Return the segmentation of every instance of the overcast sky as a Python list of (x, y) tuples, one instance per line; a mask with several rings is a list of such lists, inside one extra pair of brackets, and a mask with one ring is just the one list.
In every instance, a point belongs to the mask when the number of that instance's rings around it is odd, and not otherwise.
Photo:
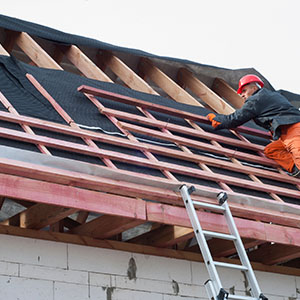
[(90, 37), (119, 46), (134, 48), (159, 55), (187, 59), (200, 63), (232, 69), (253, 67), (269, 80), (275, 89), (284, 89), (300, 95), (300, 0), (254, 0), (250, 1), (236, 0), (153, 0), (149, 1), (137, 0), (54, 0), (45, 1), (39, 0), (0, 0), (2, 14), (44, 25), (66, 32)]

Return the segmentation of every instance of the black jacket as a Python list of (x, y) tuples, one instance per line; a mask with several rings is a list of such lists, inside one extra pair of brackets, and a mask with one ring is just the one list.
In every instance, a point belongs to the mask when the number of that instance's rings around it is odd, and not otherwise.
[(213, 119), (221, 123), (216, 129), (230, 128), (234, 128), (252, 119), (253, 119), (256, 124), (272, 132), (273, 132), (273, 139), (277, 141), (281, 134), (279, 125), (286, 125), (300, 122), (300, 111), (296, 108), (283, 96), (280, 93), (271, 91), (264, 88), (257, 91), (246, 100), (242, 108), (229, 115), (219, 114)]

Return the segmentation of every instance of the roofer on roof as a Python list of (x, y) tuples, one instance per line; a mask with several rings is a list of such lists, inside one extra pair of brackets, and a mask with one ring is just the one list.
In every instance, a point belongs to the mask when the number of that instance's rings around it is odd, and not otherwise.
[(245, 101), (244, 105), (233, 113), (229, 115), (217, 114), (210, 113), (206, 116), (212, 123), (212, 125), (215, 129), (234, 128), (252, 119), (255, 123), (271, 132), (273, 136), (273, 141), (265, 147), (264, 152), (267, 157), (273, 159), (282, 167), (287, 170), (289, 175), (300, 178), (300, 111), (296, 108), (283, 96), (278, 92), (273, 92), (265, 88), (262, 80), (256, 75), (249, 74), (241, 78), (239, 82), (239, 86), (237, 93), (241, 95)]

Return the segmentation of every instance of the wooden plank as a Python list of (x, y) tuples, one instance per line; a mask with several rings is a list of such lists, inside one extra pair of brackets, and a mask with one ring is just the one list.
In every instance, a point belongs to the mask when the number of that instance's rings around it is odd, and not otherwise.
[[(186, 119), (192, 120), (201, 123), (210, 124), (206, 117), (200, 115), (182, 111), (164, 106), (141, 100), (119, 94), (115, 93), (84, 85), (82, 85), (76, 89), (80, 92), (90, 94), (96, 96), (102, 97), (111, 100), (116, 101), (127, 104), (132, 105), (151, 110), (161, 112), (168, 114)], [(244, 133), (251, 134), (265, 138), (270, 139), (271, 137), (270, 133), (265, 131), (250, 128), (242, 126), (240, 126), (234, 129), (238, 132)]]
[(18, 140), (35, 144), (40, 143), (46, 146), (78, 153), (109, 159), (155, 169), (160, 170), (164, 169), (165, 170), (176, 173), (199, 178), (216, 182), (223, 182), (235, 186), (267, 192), (276, 192), (278, 194), (299, 199), (300, 197), (300, 192), (271, 185), (252, 182), (251, 181), (229, 176), (196, 169), (188, 167), (180, 167), (179, 169), (177, 165), (160, 161), (157, 162), (135, 156), (123, 154), (117, 152), (106, 150), (96, 149), (83, 145), (78, 144), (36, 135), (32, 135), (17, 131), (4, 128), (0, 128), (0, 136), (11, 139)]
[(173, 99), (178, 102), (187, 104), (191, 105), (202, 106), (199, 102), (183, 89), (169, 77), (152, 63), (149, 59), (145, 58), (141, 58), (138, 66), (142, 73), (148, 77), (161, 88)]
[(215, 78), (215, 79), (212, 86), (212, 90), (221, 97), (223, 97), (234, 107), (238, 109), (242, 107), (244, 103), (244, 99), (238, 94), (237, 95), (236, 91), (229, 86), (227, 82), (220, 78)]
[(166, 225), (153, 230), (148, 232), (130, 240), (130, 242), (135, 243), (142, 244), (140, 243), (164, 248), (172, 246), (187, 240), (193, 237), (194, 235), (193, 229), (179, 226), (172, 226)]
[[(19, 220), (19, 226), (24, 228), (41, 229), (47, 226), (55, 223), (76, 212), (78, 210), (71, 208), (67, 208), (50, 205), (48, 204), (39, 203), (34, 205), (6, 220), (1, 222), (2, 225), (13, 225), (14, 220), (17, 219)], [(59, 197), (59, 195), (56, 196)]]
[[(4, 234), (9, 235), (25, 237), (36, 239), (46, 240), (80, 245), (89, 246), (107, 249), (111, 249), (135, 253), (173, 258), (199, 262), (203, 262), (202, 256), (198, 253), (194, 253), (185, 251), (180, 251), (171, 249), (154, 247), (150, 246), (134, 244), (110, 240), (100, 240), (89, 237), (57, 232), (41, 231), (10, 226), (0, 225), (0, 234)], [(295, 268), (278, 266), (268, 266), (258, 263), (253, 262), (252, 265), (253, 269), (266, 272), (270, 272), (295, 276), (300, 276), (300, 270)], [(239, 264), (239, 260), (229, 259), (224, 259), (218, 259), (220, 261)]]
[[(173, 157), (184, 160), (195, 162), (202, 162), (212, 166), (216, 166), (238, 172), (248, 174), (252, 174), (274, 180), (298, 184), (298, 179), (284, 174), (279, 174), (274, 172), (246, 166), (245, 165), (241, 166), (217, 159), (199, 155), (191, 154), (187, 154), (180, 151), (149, 144), (139, 142), (129, 141), (124, 139), (86, 130), (69, 128), (69, 126), (54, 123), (38, 119), (22, 116), (14, 116), (8, 113), (0, 111), (0, 119), (3, 120), (16, 123), (40, 128), (61, 133), (99, 141), (143, 151), (143, 150), (147, 150), (157, 154)], [(188, 139), (189, 143), (193, 143), (193, 140)], [(180, 145), (185, 140), (180, 140)], [(197, 145), (190, 145), (193, 146)]]
[[(234, 218), (237, 227), (241, 237), (244, 238), (250, 238), (263, 241), (273, 242), (300, 247), (300, 228), (295, 228), (285, 227), (273, 224), (262, 223), (238, 218)], [(185, 208), (161, 204), (149, 203), (148, 201), (147, 206), (147, 211), (148, 221), (180, 226), (187, 227), (191, 227), (189, 219)], [(228, 233), (228, 228), (225, 219), (223, 215), (214, 214), (202, 211), (197, 211), (198, 218), (201, 220), (202, 229), (207, 230), (216, 231), (222, 233)]]
[(40, 203), (49, 204), (82, 210), (92, 211), (100, 213), (135, 218), (139, 220), (146, 220), (145, 209), (145, 205), (144, 201), (122, 196), (113, 195), (105, 193), (82, 189), (74, 187), (40, 181), (4, 174), (0, 174), (0, 195), (4, 197), (13, 198)]
[[(155, 187), (155, 180), (153, 186), (149, 185), (137, 184), (130, 182), (85, 174), (59, 169), (52, 168), (44, 166), (38, 166), (34, 164), (27, 163), (0, 158), (0, 167), (2, 172), (49, 182), (75, 186), (88, 189), (101, 191), (109, 193), (113, 193), (124, 196), (136, 196), (147, 199), (160, 202), (167, 203), (174, 205), (183, 205), (182, 200), (180, 195), (174, 191), (169, 189)], [(299, 228), (300, 224), (299, 215), (295, 215), (278, 211), (274, 214), (274, 210), (263, 208), (258, 209), (245, 204), (232, 203), (230, 203), (231, 210), (234, 215), (250, 219), (259, 220), (266, 222), (270, 222)], [(202, 201), (207, 203), (216, 204), (214, 199), (202, 197), (196, 195), (192, 195), (193, 200), (198, 201)], [(125, 178), (129, 173), (123, 170), (118, 170), (118, 173)], [(154, 180), (151, 177), (140, 174), (137, 176), (145, 179)], [(169, 185), (169, 180), (160, 178), (158, 182), (164, 182)], [(197, 189), (206, 191), (207, 187), (196, 186)], [(220, 191), (215, 190), (216, 194)], [(227, 193), (230, 195), (235, 193)]]
[(95, 238), (106, 239), (121, 233), (124, 231), (137, 226), (145, 222), (143, 221), (130, 218), (120, 217), (113, 217), (108, 215), (105, 215), (98, 217), (87, 223), (81, 225), (72, 229), (70, 232), (76, 234), (94, 237)]
[[(128, 130), (148, 136), (159, 138), (159, 139), (184, 145), (194, 147), (199, 150), (206, 151), (218, 154), (222, 156), (224, 155), (228, 157), (235, 158), (240, 158), (244, 160), (258, 163), (269, 166), (277, 167), (278, 165), (276, 162), (268, 158), (246, 153), (240, 151), (234, 150), (229, 149), (224, 147), (217, 147), (208, 143), (200, 142), (174, 135), (170, 136), (158, 131), (139, 126), (133, 125), (129, 123), (120, 122), (123, 128)], [(182, 131), (188, 132), (192, 134), (208, 138), (208, 135), (204, 132), (199, 133), (196, 131), (183, 129)], [(252, 148), (258, 148), (261, 146), (255, 145), (249, 146), (250, 150), (255, 150)], [(220, 136), (218, 140), (224, 139), (224, 144), (226, 140), (228, 144), (228, 138)], [(238, 140), (233, 143), (238, 144)], [(242, 147), (244, 145), (240, 142)], [(180, 127), (176, 130), (179, 131)], [(167, 126), (170, 127), (174, 126)]]
[[(229, 256), (237, 253), (237, 251), (232, 241), (229, 241), (217, 239), (212, 239), (208, 241), (208, 243), (209, 247), (214, 258), (215, 257), (220, 257)], [(247, 249), (252, 248), (261, 244), (265, 242), (248, 238), (246, 238), (242, 240), (245, 249)]]
[(34, 39), (24, 32), (20, 32), (16, 37), (15, 41), (17, 45), (21, 48), (36, 65), (40, 67), (59, 70), (63, 70), (61, 66), (52, 59), (50, 55), (38, 45), (38, 43), (34, 41)]
[(74, 64), (85, 76), (89, 78), (107, 82), (113, 82), (104, 72), (93, 63), (93, 61), (88, 58), (77, 46), (73, 45), (69, 46), (61, 46), (60, 48), (61, 50), (72, 64)]
[(184, 68), (180, 68), (177, 73), (177, 77), (180, 83), (187, 87), (200, 98), (211, 108), (218, 113), (227, 114), (232, 114), (235, 110), (227, 103), (197, 78), (193, 74), (193, 73), (188, 70)]
[(289, 247), (285, 245), (269, 243), (268, 243), (261, 245), (258, 249), (249, 253), (249, 258), (254, 261), (259, 262), (261, 262), (267, 265), (271, 265), (281, 263), (298, 258), (300, 257), (300, 247)]
[(101, 55), (104, 61), (105, 65), (109, 67), (126, 85), (132, 89), (142, 92), (143, 92), (155, 95), (159, 95), (151, 86), (133, 71), (120, 59), (111, 53), (112, 52), (105, 51)]

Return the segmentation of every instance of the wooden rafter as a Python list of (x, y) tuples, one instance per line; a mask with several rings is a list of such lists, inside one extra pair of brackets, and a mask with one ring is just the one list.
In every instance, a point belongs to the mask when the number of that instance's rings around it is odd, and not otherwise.
[(55, 224), (55, 223), (76, 212), (77, 210), (73, 208), (58, 207), (57, 205), (56, 207), (46, 204), (40, 203), (30, 207), (23, 211), (0, 223), (3, 225), (17, 225), (23, 228), (41, 229), (49, 225)]
[(216, 78), (213, 83), (212, 90), (221, 97), (224, 97), (228, 102), (232, 104), (232, 106), (238, 109), (242, 107), (244, 103), (244, 102), (243, 98), (238, 95), (235, 90), (232, 89), (223, 79), (217, 78)]
[(258, 248), (258, 249), (249, 253), (249, 258), (254, 261), (263, 263), (267, 265), (271, 265), (281, 263), (298, 258), (300, 257), (300, 251), (299, 247), (288, 247), (285, 245), (271, 243), (267, 243), (262, 245)]
[(178, 102), (192, 105), (203, 106), (199, 102), (183, 89), (169, 77), (153, 64), (150, 60), (145, 58), (141, 58), (139, 65), (140, 70), (155, 83), (161, 88), (173, 99)]
[(149, 93), (149, 94), (158, 95), (158, 93), (145, 81), (127, 66), (121, 59), (114, 55), (110, 52), (106, 51), (102, 51), (101, 57), (106, 66), (108, 66), (126, 85), (132, 89), (142, 92)]
[(60, 48), (61, 50), (72, 64), (76, 66), (85, 76), (89, 78), (107, 82), (112, 82), (112, 81), (101, 69), (97, 67), (95, 63), (84, 54), (77, 46), (73, 45), (69, 46), (61, 46)]
[(121, 233), (126, 230), (127, 230), (143, 223), (143, 221), (130, 218), (122, 217), (115, 217), (104, 215), (93, 219), (93, 220), (72, 229), (70, 232), (76, 234), (94, 237), (95, 238), (106, 239)]
[(227, 103), (221, 98), (211, 90), (197, 78), (188, 70), (184, 68), (180, 68), (178, 72), (177, 77), (179, 82), (188, 88), (200, 98), (211, 108), (215, 111), (219, 113), (229, 114), (235, 111), (234, 110), (228, 103)]

